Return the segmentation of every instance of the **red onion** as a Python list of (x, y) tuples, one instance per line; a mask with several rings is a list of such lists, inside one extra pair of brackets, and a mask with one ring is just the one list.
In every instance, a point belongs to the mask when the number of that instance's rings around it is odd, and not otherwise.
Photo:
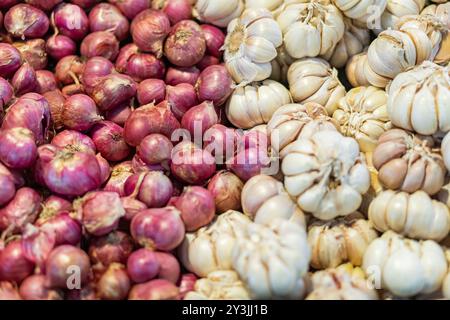
[(34, 264), (30, 261), (25, 258), (20, 240), (16, 240), (7, 244), (5, 248), (1, 251), (0, 256), (0, 279), (8, 281), (13, 281), (19, 283), (33, 272)]
[(111, 263), (120, 263), (124, 264), (133, 251), (133, 242), (130, 236), (124, 232), (118, 231), (113, 231), (101, 237), (94, 238), (90, 241), (90, 245), (88, 250), (90, 259), (94, 265), (103, 267), (104, 268), (108, 267)]
[(0, 9), (7, 9), (11, 7), (19, 2), (19, 0), (2, 0), (0, 3)]
[[(270, 141), (266, 133), (258, 130), (250, 130), (241, 135), (238, 138), (238, 152), (242, 149), (258, 148), (262, 150), (268, 150)], [(236, 131), (241, 134), (242, 132), (240, 131)]]
[(179, 299), (183, 300), (185, 296), (187, 293), (195, 290), (195, 284), (197, 280), (197, 277), (192, 273), (187, 273), (182, 275), (180, 280), (179, 283)]
[[(37, 92), (44, 95), (45, 99), (46, 98), (50, 105), (50, 101), (46, 97), (44, 94), (47, 92), (57, 90), (57, 86), (56, 79), (54, 75), (51, 71), (45, 70), (38, 70), (37, 72), (36, 70), (37, 88)], [(50, 106), (50, 112), (53, 110)]]
[(55, 6), (62, 2), (64, 0), (25, 0), (25, 2), (29, 4), (37, 7), (43, 10), (48, 11), (52, 10)]
[(242, 150), (234, 157), (227, 163), (227, 168), (234, 172), (238, 177), (244, 181), (246, 181), (252, 177), (261, 173), (261, 170), (269, 166), (270, 164), (270, 159), (268, 156), (266, 151), (260, 148), (253, 147), (248, 149)]
[(203, 70), (210, 66), (220, 64), (220, 59), (215, 57), (211, 55), (205, 55), (200, 62), (196, 64), (196, 67), (201, 70)]
[(129, 146), (125, 142), (123, 138), (123, 128), (116, 124), (110, 121), (101, 121), (95, 125), (91, 131), (91, 137), (94, 142), (97, 149), (102, 155), (103, 157), (109, 161), (118, 161), (122, 160), (128, 156), (131, 150)]
[(206, 46), (206, 42), (201, 28), (194, 20), (183, 20), (174, 25), (166, 40), (164, 47), (164, 53), (170, 62), (175, 65), (183, 67), (189, 67), (194, 65), (200, 61), (205, 54)]
[(35, 71), (29, 64), (25, 62), (15, 73), (11, 81), (11, 83), (17, 96), (19, 96), (29, 92), (36, 91), (37, 86), (38, 84)]
[(45, 283), (47, 278), (43, 275), (31, 275), (24, 280), (20, 286), (19, 291), (22, 298), (26, 300), (63, 300), (63, 293), (61, 290), (48, 288)]
[(208, 100), (213, 102), (215, 106), (220, 106), (224, 104), (232, 92), (233, 91), (232, 86), (233, 83), (231, 77), (225, 67), (221, 65), (213, 65), (208, 67), (202, 71), (196, 85), (199, 101), (204, 101)]
[(140, 212), (132, 219), (130, 227), (132, 237), (142, 246), (147, 248), (165, 251), (169, 251), (175, 249), (183, 240), (185, 233), (185, 228), (180, 216), (180, 212), (174, 207), (166, 207), (164, 208), (147, 209)]
[(184, 182), (191, 184), (201, 184), (214, 174), (215, 170), (215, 161), (212, 155), (208, 152), (201, 149), (191, 142), (189, 141), (183, 141), (174, 147), (172, 154), (171, 171), (176, 177)]
[(108, 180), (111, 173), (111, 168), (108, 161), (104, 158), (102, 156), (99, 152), (96, 156), (97, 160), (100, 170), (100, 175), (101, 179), (100, 180), (102, 185)]
[(162, 279), (156, 279), (145, 283), (135, 285), (132, 287), (128, 297), (129, 300), (176, 300), (179, 294), (179, 290), (174, 284), (169, 281)]
[(133, 175), (133, 170), (130, 161), (125, 161), (114, 166), (111, 173), (110, 177), (103, 189), (105, 191), (109, 191), (118, 193), (121, 197), (125, 195), (125, 183), (128, 178)]
[(176, 284), (180, 276), (180, 265), (178, 261), (172, 254), (163, 252), (155, 252), (156, 257), (160, 267), (159, 268), (158, 278), (167, 280), (175, 284)]
[(96, 123), (102, 120), (102, 118), (99, 114), (95, 103), (89, 96), (82, 94), (76, 94), (71, 96), (65, 101), (62, 114), (62, 120), (64, 125), (68, 128), (74, 130), (80, 131), (84, 131), (88, 130)]
[(116, 63), (116, 67), (118, 71), (126, 74), (132, 77), (134, 80), (139, 82), (146, 79), (150, 78), (154, 78), (163, 79), (165, 72), (165, 68), (164, 63), (156, 58), (153, 54), (145, 53), (140, 53), (138, 47), (134, 44), (129, 44), (124, 46), (119, 53)]
[(147, 209), (147, 206), (142, 202), (136, 199), (129, 196), (127, 197), (122, 197), (121, 200), (123, 206), (126, 212), (124, 219), (127, 221), (131, 221), (134, 216), (141, 211)]
[(23, 236), (21, 240), (23, 253), (26, 258), (34, 263), (39, 267), (43, 267), (46, 260), (51, 251), (55, 245), (55, 234), (51, 231), (39, 228), (31, 224), (27, 224), (24, 229)]
[(54, 12), (54, 18), (53, 16), (55, 26), (61, 34), (67, 36), (75, 41), (79, 41), (85, 37), (89, 30), (89, 21), (87, 16), (85, 12), (76, 4), (64, 3), (57, 8)]
[(59, 213), (72, 210), (72, 203), (69, 201), (65, 199), (58, 196), (52, 195), (51, 195), (44, 201), (43, 205), (43, 209), (40, 215), (40, 219), (44, 217), (44, 216), (48, 218), (53, 216)]
[(15, 37), (23, 39), (28, 38), (42, 38), (47, 33), (49, 26), (49, 20), (45, 13), (41, 10), (28, 4), (17, 4), (7, 11), (4, 17), (4, 25), (6, 30)]
[(96, 56), (101, 56), (108, 59), (112, 61), (115, 60), (119, 52), (119, 42), (112, 32), (106, 31), (97, 31), (87, 35), (83, 40), (81, 44), (80, 49), (81, 55), (90, 58)]
[(108, 300), (121, 300), (126, 298), (130, 289), (130, 280), (124, 266), (122, 264), (112, 263), (100, 278), (97, 284), (97, 288), (98, 294), (101, 299)]
[(150, 208), (160, 208), (165, 206), (171, 197), (173, 190), (172, 184), (169, 178), (160, 171), (150, 171), (148, 172), (138, 173), (128, 178), (125, 184), (125, 191), (126, 195), (131, 195), (137, 189), (137, 199), (143, 202)]
[(82, 250), (71, 245), (62, 245), (57, 247), (51, 252), (46, 264), (46, 285), (51, 287), (68, 289), (73, 289), (77, 284), (82, 285), (86, 283), (90, 275), (90, 264), (88, 255)]
[(194, 186), (185, 188), (182, 193), (178, 198), (175, 204), (175, 207), (180, 210), (181, 214), (186, 230), (190, 232), (194, 231), (210, 223), (213, 219), (215, 215), (215, 204), (213, 194), (208, 190), (202, 187)]
[(166, 14), (160, 11), (149, 9), (147, 9), (136, 15), (131, 24), (131, 28), (130, 29), (133, 41), (142, 51), (154, 53), (158, 59), (163, 55), (163, 43), (170, 30), (170, 22)]
[(200, 26), (203, 32), (206, 42), (206, 52), (207, 54), (220, 59), (222, 55), (221, 47), (223, 46), (225, 39), (225, 34), (218, 28), (214, 26), (207, 24), (203, 24)]
[(143, 161), (138, 155), (134, 155), (132, 159), (132, 166), (133, 170), (135, 173), (139, 173), (151, 171), (168, 171), (169, 169), (168, 163), (164, 162), (159, 164), (148, 164)]
[(205, 101), (200, 104), (189, 109), (183, 116), (181, 122), (181, 126), (189, 131), (193, 139), (198, 139), (194, 141), (197, 141), (200, 137), (200, 141), (201, 141), (206, 130), (217, 124), (219, 120), (213, 104), (211, 102)]
[(19, 42), (14, 42), (13, 45), (19, 50), (21, 54), (23, 59), (29, 63), (32, 67), (32, 68), (36, 70), (40, 70), (46, 68), (48, 62), (46, 50), (46, 44), (45, 40), (41, 39), (32, 39), (27, 41)]
[(227, 127), (221, 124), (215, 124), (205, 131), (203, 138), (204, 149), (212, 154), (216, 158), (216, 163), (220, 164), (224, 164), (228, 159), (234, 156), (237, 145), (237, 141), (239, 137), (235, 129)]
[(58, 60), (70, 55), (74, 55), (76, 53), (77, 49), (76, 43), (71, 38), (64, 35), (55, 34), (49, 38), (46, 43), (46, 51), (53, 59)]
[(226, 170), (222, 170), (215, 174), (213, 178), (209, 182), (207, 188), (212, 194), (214, 198), (216, 210), (219, 214), (230, 210), (241, 211), (241, 194), (243, 186), (243, 182), (234, 174)]
[(157, 164), (169, 161), (171, 157), (171, 153), (173, 148), (173, 144), (165, 135), (157, 134), (151, 134), (145, 137), (141, 142), (137, 148), (136, 153), (146, 164)]
[(182, 83), (175, 86), (170, 86), (170, 85), (166, 87), (166, 99), (170, 105), (172, 111), (179, 121), (187, 111), (192, 107), (198, 104), (197, 96), (195, 90), (193, 86), (187, 83)]
[(194, 67), (178, 67), (180, 68), (169, 67), (167, 71), (165, 79), (165, 83), (168, 85), (174, 85), (172, 86), (182, 83), (188, 83), (192, 85), (195, 85), (198, 78), (200, 74), (200, 70), (198, 68)]
[(94, 143), (90, 137), (77, 131), (73, 130), (64, 130), (59, 133), (52, 139), (51, 144), (60, 148), (75, 152), (78, 151), (82, 152), (96, 154), (96, 148)]
[(182, 20), (187, 20), (192, 18), (192, 6), (189, 0), (158, 0), (153, 2), (153, 9), (161, 10), (167, 15), (169, 19), (171, 24), (173, 25)]
[(89, 14), (90, 32), (101, 31), (109, 31), (113, 33), (119, 41), (123, 40), (127, 37), (129, 29), (129, 23), (127, 19), (116, 6), (106, 3), (101, 3), (92, 8)]
[(0, 230), (4, 230), (10, 228), (14, 231), (22, 229), (27, 223), (31, 223), (35, 221), (41, 209), (40, 203), (41, 201), (41, 196), (34, 190), (27, 187), (18, 189), (14, 197), (7, 205), (0, 209)]
[(163, 80), (157, 79), (146, 79), (139, 83), (137, 90), (137, 98), (140, 105), (144, 105), (146, 104), (153, 103), (157, 104), (161, 102), (165, 99), (166, 91), (165, 92), (166, 86)]
[(3, 108), (8, 105), (11, 100), (12, 100), (13, 94), (13, 89), (11, 85), (10, 85), (8, 81), (1, 77), (0, 78), (0, 112), (4, 113), (3, 112)]
[(49, 144), (46, 144), (39, 146), (37, 150), (38, 156), (33, 169), (33, 175), (34, 179), (38, 184), (42, 186), (46, 186), (45, 181), (45, 177), (44, 166), (50, 162), (55, 156), (58, 150), (56, 146)]
[(52, 160), (44, 165), (44, 177), (45, 183), (50, 190), (54, 192), (62, 195), (79, 196), (87, 192), (95, 189), (99, 187), (101, 183), (101, 174), (97, 158), (93, 154), (75, 151), (61, 150), (55, 156)]
[(134, 146), (139, 145), (143, 138), (152, 133), (159, 133), (164, 135), (169, 138), (175, 130), (180, 128), (180, 124), (171, 111), (167, 101), (163, 101), (155, 106), (154, 104), (148, 104), (136, 109), (127, 120), (124, 127), (124, 136), (125, 140), (129, 145)]
[[(74, 289), (66, 291), (66, 296), (64, 297), (68, 300), (99, 300), (96, 294), (96, 287), (94, 282), (89, 282), (80, 289)], [(74, 1), (84, 1), (82, 0), (71, 0)]]
[(89, 193), (79, 200), (76, 200), (74, 207), (79, 216), (85, 229), (91, 234), (97, 236), (102, 236), (114, 230), (118, 227), (119, 219), (125, 215), (125, 211), (121, 203), (119, 195), (115, 192), (99, 191)]
[(5, 43), (0, 43), (0, 76), (5, 78), (10, 76), (15, 73), (18, 68), (20, 67), (21, 63), (21, 55), (19, 51), (13, 46), (9, 44)]
[(14, 196), (15, 194), (16, 189), (13, 177), (10, 171), (4, 166), (0, 162), (0, 206), (2, 206), (9, 202)]
[(113, 122), (118, 125), (123, 127), (125, 123), (132, 111), (131, 107), (127, 104), (123, 104), (123, 105), (116, 107), (113, 109), (106, 111), (105, 116), (106, 119)]
[(6, 165), (11, 168), (22, 169), (30, 168), (34, 163), (37, 157), (37, 148), (35, 143), (34, 134), (29, 129), (19, 127), (15, 128), (0, 130), (0, 160)]
[(142, 283), (150, 280), (156, 277), (160, 271), (160, 263), (157, 256), (157, 253), (149, 249), (145, 248), (142, 248), (132, 252), (127, 261), (127, 271), (132, 281), (136, 283)]
[(75, 245), (79, 243), (81, 239), (82, 234), (82, 230), (80, 224), (76, 220), (72, 218), (68, 212), (64, 211), (51, 213), (49, 212), (44, 216), (45, 208), (44, 211), (41, 215), (36, 224), (41, 227), (41, 229), (46, 231), (51, 232), (55, 235), (55, 246), (66, 244)]
[(81, 79), (83, 83), (87, 93), (90, 94), (97, 83), (102, 77), (111, 74), (114, 70), (114, 66), (112, 62), (105, 58), (101, 57), (93, 57), (86, 62), (84, 70), (82, 75), (82, 79)]
[(102, 0), (70, 0), (72, 3), (77, 5), (81, 7), (81, 8), (88, 9), (92, 7), (96, 4), (100, 2)]
[(0, 300), (22, 300), (22, 299), (19, 294), (18, 290), (17, 285), (7, 281), (0, 281)]
[(65, 85), (79, 82), (78, 81), (78, 77), (82, 74), (84, 68), (84, 64), (80, 57), (74, 55), (70, 55), (63, 58), (59, 60), (55, 68), (55, 75), (58, 81)]
[(140, 12), (150, 8), (150, 1), (148, 0), (109, 0), (107, 1), (117, 6), (126, 17), (131, 20)]
[(137, 85), (129, 76), (120, 74), (110, 74), (99, 79), (92, 92), (92, 96), (94, 100), (97, 104), (100, 109), (105, 111), (110, 110), (121, 105), (122, 104), (128, 102), (135, 94), (137, 89)]

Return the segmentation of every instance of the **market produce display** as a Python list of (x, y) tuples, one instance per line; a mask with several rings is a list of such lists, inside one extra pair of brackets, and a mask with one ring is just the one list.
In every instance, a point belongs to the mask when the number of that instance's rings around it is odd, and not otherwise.
[(183, 0), (3, 0), (0, 9), (0, 300), (247, 300), (252, 299), (329, 300), (450, 299), (450, 1), (440, 0)]

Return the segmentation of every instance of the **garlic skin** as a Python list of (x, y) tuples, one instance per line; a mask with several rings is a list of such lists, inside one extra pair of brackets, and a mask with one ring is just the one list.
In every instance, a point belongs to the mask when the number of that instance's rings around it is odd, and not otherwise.
[(362, 263), (362, 257), (369, 243), (378, 237), (377, 233), (373, 228), (370, 222), (364, 219), (364, 216), (358, 212), (346, 216), (329, 222), (317, 221), (312, 222), (308, 228), (308, 242), (312, 252), (311, 259), (311, 266), (316, 269), (334, 268), (345, 262), (349, 262), (355, 266), (360, 266)]
[(330, 117), (336, 109), (339, 99), (345, 96), (346, 90), (337, 77), (337, 70), (331, 67), (327, 61), (319, 58), (305, 58), (294, 62), (289, 68), (287, 76), (290, 90), (293, 100), (298, 103), (315, 102), (321, 104), (326, 108)]
[(446, 1), (441, 1), (440, 3), (436, 4), (431, 4), (427, 6), (422, 10), (420, 14), (423, 15), (431, 15), (436, 17), (440, 20), (442, 24), (448, 28), (450, 28), (450, 3)]
[(289, 90), (281, 84), (272, 80), (265, 80), (261, 82), (254, 82), (248, 85), (236, 88), (231, 95), (227, 102), (225, 110), (228, 120), (235, 126), (244, 129), (248, 129), (261, 124), (266, 124), (271, 118), (274, 112), (283, 105), (291, 103), (292, 99)]
[(311, 277), (312, 286), (312, 290), (305, 299), (307, 300), (378, 300), (378, 295), (376, 290), (369, 287), (363, 271), (357, 267), (353, 267), (350, 263), (349, 263), (338, 266), (338, 267), (315, 272)]
[(343, 36), (345, 28), (342, 15), (338, 9), (333, 5), (325, 1), (312, 0), (305, 3), (297, 3), (289, 4), (282, 8), (277, 18), (277, 21), (281, 28), (283, 34), (284, 44), (289, 55), (298, 59), (306, 57), (314, 57), (325, 54), (333, 51), (337, 43)]
[(184, 241), (179, 248), (179, 257), (185, 268), (194, 273), (200, 277), (206, 277), (211, 272), (219, 270), (232, 270), (232, 250), (236, 240), (243, 237), (246, 226), (252, 221), (242, 213), (230, 210), (218, 216), (210, 225), (199, 229), (194, 233), (187, 233)]
[(362, 52), (352, 57), (348, 62), (345, 70), (347, 78), (350, 83), (353, 87), (364, 86), (373, 86), (381, 88), (385, 88), (391, 79), (382, 76), (374, 72), (371, 68), (368, 62), (368, 57), (367, 52)]
[(245, 10), (240, 17), (232, 20), (227, 27), (227, 34), (224, 45), (224, 59), (227, 69), (236, 83), (242, 86), (254, 81), (261, 81), (269, 78), (272, 72), (271, 61), (277, 57), (277, 47), (281, 46), (282, 42), (282, 34), (280, 28), (270, 12), (266, 9), (262, 8), (251, 8)]
[(229, 270), (218, 270), (210, 273), (204, 278), (198, 279), (195, 283), (194, 290), (187, 293), (184, 300), (249, 300), (250, 298), (249, 293), (235, 271)]
[(387, 95), (385, 91), (372, 86), (367, 87), (359, 87), (351, 89), (345, 96), (339, 100), (337, 110), (333, 113), (333, 117), (340, 125), (341, 131), (343, 135), (355, 138), (359, 145), (362, 152), (366, 152), (373, 151), (376, 147), (379, 136), (392, 127), (387, 111), (386, 102), (387, 104)]
[(314, 217), (323, 220), (330, 220), (340, 216), (345, 216), (357, 210), (362, 202), (362, 195), (370, 188), (370, 174), (365, 162), (363, 154), (360, 154), (358, 143), (352, 138), (342, 136), (339, 132), (330, 130), (316, 132), (311, 138), (297, 140), (289, 145), (282, 151), (286, 153), (282, 159), (281, 169), (285, 177), (284, 184), (288, 193), (296, 199), (298, 205), (303, 211), (312, 213)]
[(450, 212), (447, 206), (441, 202), (431, 199), (429, 195), (422, 191), (418, 191), (412, 194), (404, 192), (397, 192), (390, 190), (386, 190), (377, 195), (370, 205), (369, 210), (369, 219), (377, 230), (383, 232), (388, 230), (392, 230), (398, 233), (414, 239), (439, 241), (445, 238), (450, 230)]
[(241, 201), (244, 214), (250, 217), (254, 222), (270, 226), (272, 220), (278, 218), (292, 221), (306, 229), (306, 223), (304, 214), (296, 204), (290, 197), (284, 188), (283, 183), (270, 176), (264, 175), (258, 175), (253, 177), (245, 183), (241, 196)]
[(443, 160), (446, 168), (450, 171), (450, 134), (448, 133), (447, 133), (441, 143), (441, 151)]
[(284, 0), (246, 0), (245, 3), (245, 7), (248, 8), (264, 8), (270, 10), (268, 11), (273, 11), (275, 10), (284, 4)]
[(444, 252), (440, 246), (432, 240), (418, 241), (405, 238), (392, 231), (386, 231), (381, 237), (374, 240), (367, 249), (364, 255), (362, 268), (368, 276), (380, 277), (381, 283), (381, 287), (388, 290), (398, 297), (409, 297), (421, 294), (432, 293), (440, 288), (448, 268)]
[(255, 223), (246, 224), (244, 234), (236, 240), (232, 255), (233, 259), (233, 267), (249, 290), (252, 299), (301, 299), (305, 292), (305, 285), (303, 277), (307, 274), (310, 257), (310, 250), (307, 243), (305, 229), (293, 222), (280, 219), (275, 219), (271, 221), (270, 227)]
[(379, 136), (378, 145), (373, 152), (372, 158), (374, 166), (378, 171), (378, 179), (386, 188), (403, 191), (411, 193), (420, 190), (432, 195), (437, 193), (443, 185), (446, 172), (443, 160), (438, 150), (433, 149), (433, 140), (429, 137), (423, 137), (411, 133), (401, 129), (392, 129)]
[(222, 28), (227, 26), (229, 22), (236, 18), (240, 16), (244, 9), (244, 0), (231, 0), (227, 1), (219, 0), (197, 0), (195, 6), (193, 10), (193, 15), (198, 19), (203, 22), (209, 23)]
[(425, 61), (421, 64), (411, 69), (396, 76), (387, 89), (388, 96), (387, 109), (393, 125), (408, 130), (413, 130), (420, 134), (426, 135), (430, 135), (440, 132), (438, 131), (446, 132), (450, 131), (450, 110), (448, 107), (448, 101), (450, 101), (450, 87), (449, 66), (443, 67), (429, 61)]
[(381, 26), (383, 31), (389, 28), (393, 29), (400, 18), (407, 15), (418, 15), (422, 10), (426, 4), (426, 0), (387, 0), (386, 8), (383, 13), (381, 17)]
[(376, 20), (380, 18), (386, 7), (388, 0), (332, 0), (333, 4), (347, 17), (358, 21), (366, 26), (366, 28), (371, 29), (369, 24), (373, 24)]

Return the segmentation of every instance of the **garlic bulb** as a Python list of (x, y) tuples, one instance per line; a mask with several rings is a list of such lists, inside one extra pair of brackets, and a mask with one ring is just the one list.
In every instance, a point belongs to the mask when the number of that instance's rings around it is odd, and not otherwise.
[(344, 34), (342, 38), (337, 44), (334, 50), (329, 52), (322, 57), (328, 61), (332, 66), (336, 68), (340, 68), (344, 67), (349, 59), (353, 56), (363, 51), (366, 46), (370, 44), (370, 34), (369, 30), (365, 28), (361, 28), (354, 24), (351, 19), (345, 17), (344, 21), (345, 25), (345, 29)]
[(179, 256), (185, 268), (201, 277), (205, 277), (211, 272), (219, 270), (232, 270), (232, 265), (231, 256), (234, 243), (237, 239), (242, 237), (246, 226), (251, 220), (240, 212), (230, 210), (218, 216), (211, 224), (200, 229), (193, 233), (187, 233), (184, 241), (179, 249)]
[(245, 129), (251, 128), (257, 125), (267, 123), (278, 108), (293, 101), (292, 100), (289, 90), (285, 88), (282, 84), (272, 80), (264, 80), (262, 83), (254, 82), (245, 86), (236, 88), (229, 99), (226, 105), (226, 114), (229, 121), (237, 127)]
[(334, 268), (316, 272), (311, 276), (312, 290), (306, 298), (306, 300), (378, 300), (378, 295), (375, 289), (369, 287), (363, 271), (359, 268), (354, 268), (350, 263)]
[(289, 220), (294, 222), (305, 228), (306, 227), (305, 216), (301, 210), (286, 192), (282, 183), (271, 176), (263, 175), (256, 175), (246, 182), (242, 191), (241, 198), (243, 212), (251, 218), (257, 223), (269, 225), (273, 219), (278, 218)]
[(225, 27), (234, 19), (240, 16), (244, 9), (244, 0), (229, 0), (225, 1), (221, 0), (197, 0), (193, 12), (194, 16), (201, 21), (209, 23), (215, 25), (219, 27)]
[(281, 11), (277, 17), (277, 21), (281, 28), (284, 40), (284, 44), (289, 55), (295, 58), (314, 57), (332, 52), (339, 40), (343, 37), (344, 31), (344, 24), (342, 15), (336, 7), (327, 1), (312, 0), (305, 3), (295, 3), (286, 5)]
[(297, 203), (303, 211), (310, 212), (317, 218), (323, 220), (329, 220), (341, 216), (347, 215), (357, 210), (362, 200), (362, 195), (370, 188), (370, 176), (369, 171), (365, 164), (364, 158), (360, 153), (358, 143), (352, 138), (345, 137), (336, 131), (327, 130), (318, 132), (308, 139), (299, 139), (289, 145), (285, 148), (281, 168), (284, 175), (284, 184), (288, 193), (297, 200)]
[(438, 150), (432, 149), (433, 145), (433, 140), (429, 137), (422, 137), (408, 132), (401, 129), (392, 129), (381, 135), (378, 141), (378, 145), (373, 152), (373, 162), (374, 166), (378, 171), (378, 179), (387, 188), (396, 190), (398, 189), (407, 192), (413, 192), (422, 190), (431, 195), (437, 193), (444, 183), (444, 179), (446, 172), (442, 158)]
[(419, 241), (408, 239), (401, 236), (392, 231), (387, 231), (381, 237), (374, 240), (367, 249), (364, 255), (362, 268), (369, 277), (379, 278), (381, 287), (390, 291), (395, 295), (401, 297), (410, 297), (422, 293), (432, 293), (440, 288), (447, 271), (447, 262), (442, 248), (435, 242), (431, 240)]
[(289, 55), (286, 51), (286, 50), (284, 46), (280, 46), (277, 50), (278, 53), (276, 58), (271, 62), (272, 68), (272, 72), (270, 78), (270, 79), (286, 84), (288, 83), (287, 79), (287, 75), (289, 67), (294, 61), (295, 63), (295, 59), (290, 56)]
[(382, 88), (386, 87), (390, 79), (382, 76), (374, 72), (370, 67), (368, 63), (368, 59), (367, 52), (363, 52), (352, 57), (348, 62), (345, 70), (347, 78), (350, 83), (353, 87), (364, 86), (370, 86), (370, 85)]
[(233, 252), (233, 266), (249, 290), (251, 295), (252, 299), (298, 299), (303, 297), (306, 288), (303, 277), (307, 274), (310, 256), (310, 251), (306, 239), (306, 233), (302, 227), (293, 222), (281, 219), (274, 219), (269, 226), (254, 223), (246, 224), (244, 234), (236, 240)]
[(245, 0), (245, 7), (248, 8), (265, 8), (269, 10), (269, 11), (273, 11), (280, 7), (284, 2), (284, 0)]
[(408, 15), (418, 15), (422, 10), (426, 4), (426, 0), (387, 0), (386, 8), (381, 17), (381, 27), (383, 31), (389, 28), (393, 29), (400, 17)]
[(333, 0), (334, 5), (341, 10), (346, 17), (357, 20), (363, 24), (365, 24), (368, 29), (373, 29), (370, 24), (374, 24), (384, 11), (387, 4), (387, 0)]
[(388, 230), (392, 230), (398, 233), (414, 239), (431, 240), (439, 241), (446, 237), (450, 230), (450, 211), (446, 205), (438, 201), (431, 199), (424, 191), (418, 191), (412, 194), (401, 192), (396, 192), (391, 190), (387, 190), (380, 193), (372, 202), (369, 208), (369, 219), (377, 230), (383, 232)]
[(355, 138), (359, 144), (361, 151), (366, 152), (371, 151), (376, 147), (378, 138), (382, 134), (392, 126), (388, 116), (386, 107), (387, 97), (385, 91), (372, 86), (367, 87), (359, 87), (351, 89), (345, 96), (339, 100), (337, 109), (333, 114), (333, 118), (340, 124), (341, 132), (346, 136)]
[(287, 76), (291, 94), (294, 101), (299, 103), (314, 102), (321, 104), (326, 108), (329, 115), (331, 116), (337, 107), (337, 103), (346, 93), (345, 88), (338, 79), (337, 74), (337, 70), (331, 67), (325, 60), (318, 58), (306, 58), (294, 62), (289, 68)]
[(448, 133), (447, 133), (442, 141), (441, 146), (442, 157), (445, 165), (448, 171), (449, 170), (450, 172), (450, 134)]
[(343, 263), (348, 261), (357, 266), (361, 265), (363, 255), (368, 245), (377, 237), (377, 233), (373, 228), (370, 222), (364, 219), (362, 214), (356, 212), (345, 217), (327, 222), (319, 221), (315, 221), (308, 226), (308, 242), (311, 249), (311, 266), (316, 269), (334, 268)]
[(387, 109), (392, 122), (395, 126), (409, 130), (413, 130), (424, 135), (430, 135), (441, 131), (445, 132), (450, 131), (450, 108), (448, 108), (448, 101), (450, 101), (450, 76), (449, 78), (450, 66), (443, 67), (428, 61), (425, 61), (420, 65), (395, 77), (387, 90), (388, 96)]
[(224, 47), (225, 51), (224, 56), (225, 65), (233, 78), (238, 84), (244, 85), (253, 81), (260, 81), (270, 77), (272, 70), (270, 62), (277, 57), (277, 49), (282, 43), (282, 36), (280, 28), (269, 11), (263, 8), (257, 9), (246, 9), (240, 17), (233, 20), (228, 24)]
[(218, 271), (214, 271), (208, 274), (206, 278), (198, 279), (195, 283), (194, 290), (187, 293), (184, 300), (250, 300), (249, 293), (235, 271), (229, 270), (220, 270)]
[(450, 2), (442, 1), (442, 3), (438, 4), (431, 4), (426, 7), (422, 10), (420, 14), (423, 15), (430, 15), (434, 16), (439, 19), (440, 19), (441, 23), (448, 28), (450, 28)]

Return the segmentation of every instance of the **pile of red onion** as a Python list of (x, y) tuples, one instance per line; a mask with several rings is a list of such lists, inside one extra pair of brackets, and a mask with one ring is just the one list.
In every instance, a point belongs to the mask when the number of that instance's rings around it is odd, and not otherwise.
[(196, 278), (183, 269), (175, 252), (184, 239), (186, 232), (193, 232), (211, 223), (217, 215), (228, 210), (241, 210), (240, 195), (244, 181), (256, 174), (266, 165), (268, 146), (251, 134), (240, 134), (224, 118), (223, 106), (232, 92), (233, 82), (221, 59), (226, 30), (194, 20), (192, 0), (111, 0), (103, 2), (95, 0), (35, 0), (22, 3), (13, 0), (0, 3), (0, 112), (0, 232), (0, 299), (58, 300), (65, 299), (143, 300), (160, 299), (180, 299), (193, 288)]

